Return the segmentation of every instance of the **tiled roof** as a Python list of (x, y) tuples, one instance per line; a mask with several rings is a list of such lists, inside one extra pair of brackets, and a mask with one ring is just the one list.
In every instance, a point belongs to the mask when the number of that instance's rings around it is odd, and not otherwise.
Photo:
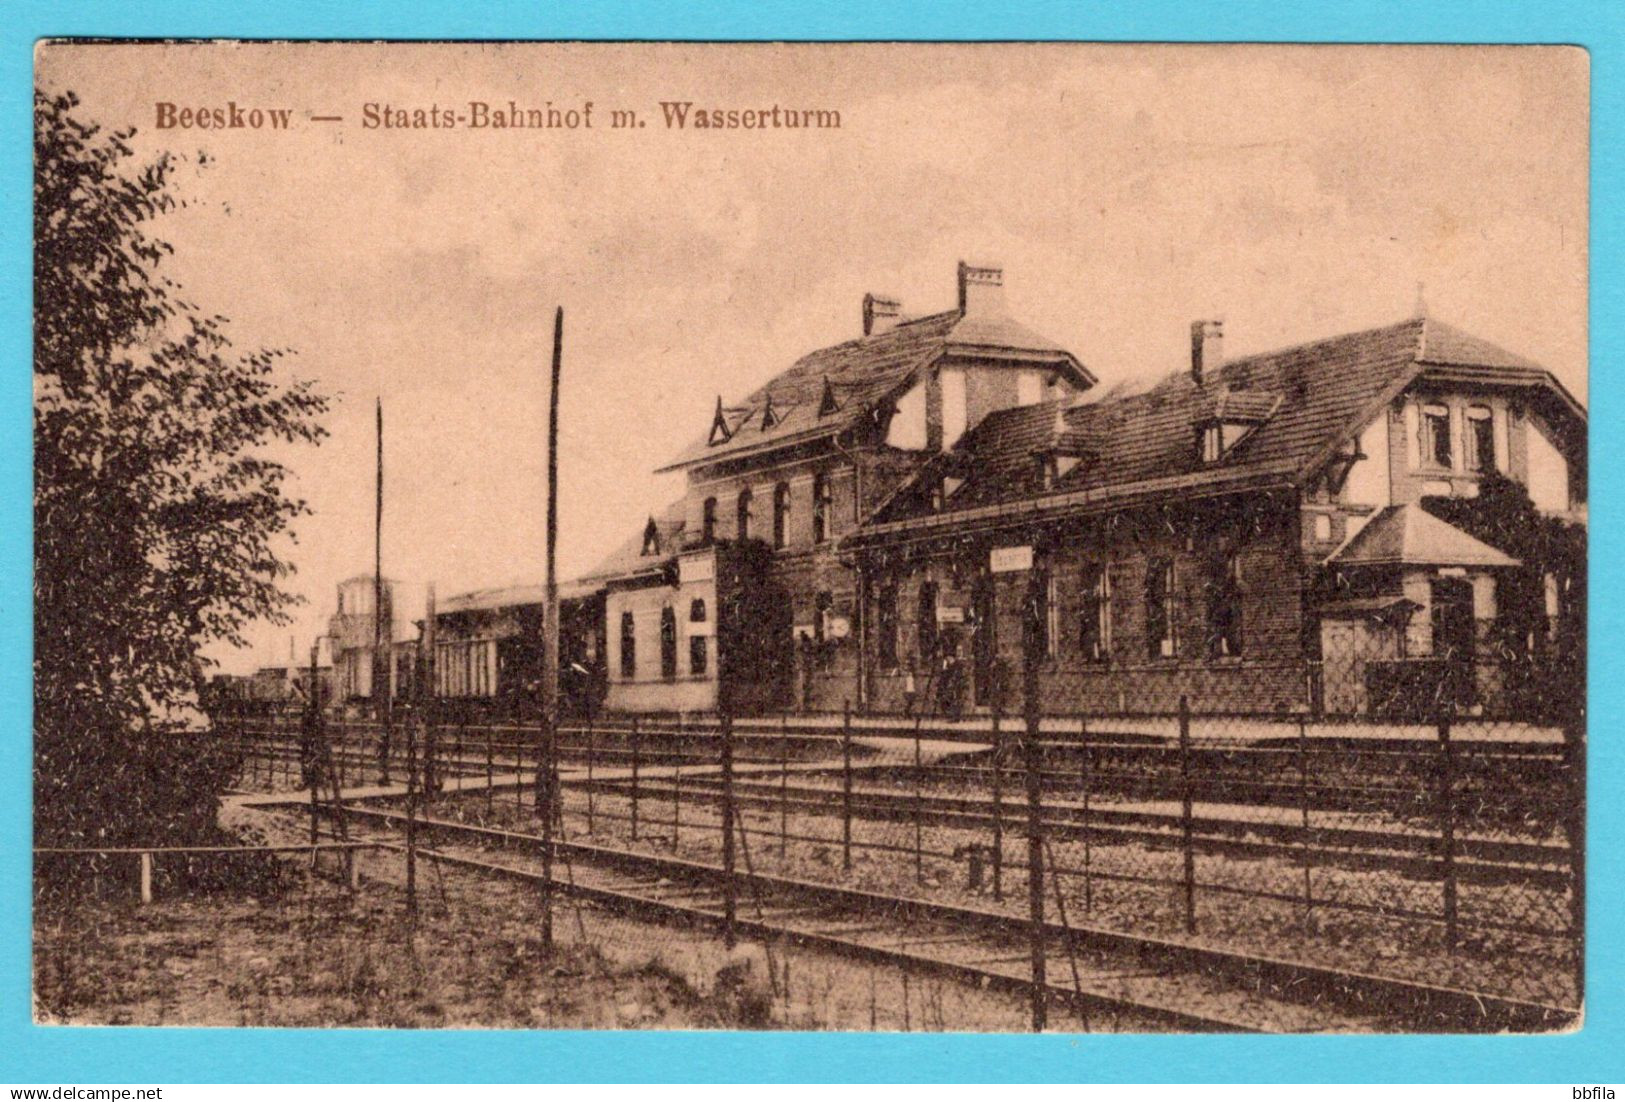
[[(810, 353), (744, 400), (723, 409), (732, 434), (726, 442), (711, 445), (708, 434), (696, 440), (662, 470), (667, 470), (842, 430), (862, 415), (868, 404), (888, 394), (917, 368), (942, 353), (948, 335), (960, 319), (957, 310), (903, 322), (887, 332), (841, 343)], [(818, 416), (826, 378), (840, 407), (835, 413)], [(761, 420), (770, 395), (777, 423), (764, 431)]]
[[(1229, 483), (1256, 487), (1266, 477), (1295, 482), (1315, 472), (1363, 428), (1372, 415), (1433, 364), (1529, 369), (1528, 383), (1551, 378), (1528, 361), (1439, 322), (1414, 317), (1404, 322), (1229, 361), (1197, 383), (1189, 371), (1177, 371), (1137, 393), (1122, 385), (1058, 410), (1055, 402), (996, 411), (975, 426), (943, 460), (967, 479), (945, 504), (941, 517), (1041, 498), (1063, 505), (1066, 494), (1098, 504), (1149, 487), (1176, 497), (1182, 488), (1212, 490)], [(1215, 463), (1203, 464), (1196, 445), (1195, 426), (1219, 414), (1237, 420), (1262, 422)], [(899, 492), (858, 539), (901, 525), (937, 523), (911, 516), (924, 496)], [(1086, 456), (1046, 491), (1033, 454), (1054, 449)], [(931, 465), (916, 477), (921, 487), (943, 468)]]
[(1382, 509), (1346, 543), (1326, 561), (1335, 566), (1385, 565), (1512, 567), (1518, 565), (1518, 561), (1429, 513), (1416, 503)]
[[(992, 358), (1015, 357), (1066, 366), (1088, 385), (1095, 380), (1065, 349), (1001, 313), (963, 315), (955, 310), (904, 321), (887, 331), (834, 345), (808, 354), (742, 402), (724, 406), (722, 412), (730, 433), (726, 441), (712, 442), (711, 433), (697, 439), (662, 470), (670, 470), (833, 434), (851, 426), (877, 403), (902, 387), (915, 371), (945, 354)], [(820, 412), (826, 385), (839, 405), (835, 412)], [(771, 405), (774, 422), (764, 428), (764, 414)]]

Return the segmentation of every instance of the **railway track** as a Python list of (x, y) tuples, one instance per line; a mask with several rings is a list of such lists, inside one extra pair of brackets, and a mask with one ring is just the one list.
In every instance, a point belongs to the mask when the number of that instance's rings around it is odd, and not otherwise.
[[(1193, 843), (1207, 853), (1240, 858), (1275, 858), (1364, 870), (1381, 869), (1423, 879), (1437, 877), (1438, 834), (1429, 832), (1322, 826), (1202, 815), (1192, 818)], [(1570, 855), (1566, 846), (1461, 836), (1456, 839), (1455, 874), (1464, 881), (1483, 884), (1520, 884), (1554, 892), (1567, 888)], [(1044, 806), (1043, 825), (1050, 838), (1108, 843), (1137, 842), (1158, 847), (1178, 847), (1182, 820), (1177, 812), (1122, 810), (1096, 803), (1087, 812), (1051, 797)], [(851, 807), (854, 817), (981, 830), (990, 829), (996, 820), (993, 801), (986, 797), (854, 790)], [(840, 789), (735, 777), (733, 798), (743, 807), (772, 811), (784, 806), (797, 813), (838, 814)], [(700, 773), (682, 777), (683, 799), (721, 802), (721, 779)], [(1011, 834), (1024, 828), (1027, 811), (1012, 779), (997, 818)], [(653, 775), (639, 779), (639, 796), (657, 804), (671, 797), (676, 785), (669, 776)], [(592, 789), (627, 798), (633, 789), (628, 779), (593, 780)], [(585, 780), (565, 778), (566, 788), (586, 788)]]
[[(1315, 866), (1392, 872), (1415, 879), (1436, 879), (1440, 838), (1436, 831), (1317, 825), (1264, 817), (1244, 818), (1198, 813), (1192, 820), (1191, 842), (1204, 852), (1226, 857), (1314, 862)], [(1559, 894), (1569, 887), (1571, 855), (1566, 845), (1478, 837), (1464, 832), (1454, 839), (1453, 873), (1460, 881), (1484, 885), (1517, 885)], [(1135, 843), (1164, 848), (1181, 845), (1182, 820), (1178, 812), (1114, 807), (1108, 802), (1093, 804), (1086, 813), (1064, 793), (1049, 798), (1042, 817), (1051, 838), (1110, 844)], [(863, 787), (854, 789), (851, 807), (854, 818), (989, 831), (996, 820), (994, 802), (986, 796), (937, 792), (923, 795)], [(681, 761), (695, 767), (678, 781), (659, 770), (682, 759), (648, 754), (642, 759), (647, 771), (634, 783), (628, 776), (598, 776), (588, 783), (581, 762), (568, 763), (562, 783), (568, 788), (629, 797), (635, 789), (640, 798), (659, 803), (680, 792), (685, 801), (721, 805), (721, 782), (711, 761)], [(735, 796), (741, 807), (770, 811), (785, 808), (801, 814), (838, 814), (839, 788), (738, 776), (734, 779)], [(487, 770), (485, 759), (466, 750), (439, 757), (442, 776), (479, 776)], [(1018, 778), (1008, 778), (1010, 796), (997, 816), (1008, 833), (1021, 830), (1026, 810), (1015, 795)], [(376, 758), (354, 751), (344, 752), (345, 773), (357, 777), (376, 766)], [(496, 758), (491, 767), (499, 773), (515, 769), (513, 758)], [(779, 759), (740, 757), (739, 765), (773, 764)], [(277, 758), (287, 763), (298, 757), (291, 746)], [(599, 768), (624, 772), (625, 766), (600, 761)], [(1094, 795), (1113, 799), (1119, 794), (1103, 788)], [(1289, 808), (1262, 809), (1284, 815)], [(404, 756), (396, 766), (404, 776)]]
[[(1109, 1016), (1129, 1028), (1211, 1032), (1422, 1031), (1478, 1032), (1554, 1030), (1572, 1022), (1573, 1012), (1559, 1007), (1109, 930), (1049, 922), (1043, 932), (1050, 971), (1047, 994), (1086, 1016)], [(1027, 920), (1000, 912), (736, 870), (737, 932), (1015, 992), (1031, 992), (1028, 952), (1032, 928)], [(707, 863), (570, 841), (555, 841), (554, 890), (613, 910), (659, 921), (715, 928), (724, 924), (726, 873)], [(423, 817), (417, 818), (420, 857), (472, 873), (539, 882), (540, 839), (533, 835)], [(367, 834), (391, 847), (407, 817), (397, 810), (348, 804), (344, 810), (352, 839)]]

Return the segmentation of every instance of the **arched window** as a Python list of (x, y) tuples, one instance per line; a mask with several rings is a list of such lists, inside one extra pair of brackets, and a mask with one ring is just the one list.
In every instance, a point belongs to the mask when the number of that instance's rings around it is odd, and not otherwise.
[(622, 613), (620, 629), (620, 671), (623, 679), (630, 680), (636, 678), (636, 642), (634, 614), (629, 610)]
[(661, 677), (668, 680), (675, 678), (677, 669), (677, 656), (678, 652), (676, 618), (673, 606), (667, 605), (661, 611)]
[(1465, 441), (1467, 470), (1482, 472), (1493, 470), (1498, 466), (1496, 453), (1494, 424), (1492, 410), (1485, 406), (1467, 406), (1465, 413), (1466, 429)]
[(717, 501), (716, 497), (707, 497), (703, 503), (702, 528), (702, 539), (704, 544), (708, 545), (714, 542), (716, 537), (716, 521)]
[(775, 548), (783, 548), (787, 546), (790, 517), (790, 486), (782, 482), (775, 485), (773, 501), (773, 544)]
[(742, 541), (751, 538), (752, 491), (748, 487), (741, 490), (738, 496), (736, 509), (737, 525), (737, 538)]
[(819, 471), (814, 477), (813, 487), (812, 522), (812, 538), (815, 543), (823, 543), (829, 538), (830, 530), (831, 493), (827, 474)]

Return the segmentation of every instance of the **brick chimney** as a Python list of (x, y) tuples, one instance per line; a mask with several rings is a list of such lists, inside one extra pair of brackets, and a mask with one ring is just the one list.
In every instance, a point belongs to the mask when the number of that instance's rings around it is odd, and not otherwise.
[(894, 328), (902, 318), (902, 303), (895, 299), (870, 293), (865, 295), (863, 301), (863, 331), (865, 336), (882, 334)]
[(959, 311), (965, 316), (999, 315), (1004, 313), (1003, 271), (1000, 267), (971, 265), (961, 260), (958, 266)]
[(1223, 365), (1223, 322), (1218, 320), (1199, 320), (1191, 322), (1191, 374), (1197, 384), (1201, 386), (1206, 372), (1215, 371)]

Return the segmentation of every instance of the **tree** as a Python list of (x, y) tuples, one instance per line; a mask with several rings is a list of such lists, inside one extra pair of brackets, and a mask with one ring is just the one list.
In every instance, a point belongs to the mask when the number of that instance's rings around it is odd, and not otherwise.
[[(1422, 507), (1448, 523), (1519, 560), (1520, 569), (1503, 573), (1497, 588), (1497, 643), (1508, 670), (1523, 670), (1525, 677), (1508, 688), (1520, 707), (1531, 713), (1564, 717), (1583, 699), (1585, 670), (1587, 533), (1584, 526), (1539, 512), (1522, 484), (1492, 471), (1481, 480), (1479, 494), (1473, 498), (1423, 497)], [(1551, 635), (1546, 606), (1548, 576), (1558, 598), (1556, 633)]]
[(210, 829), (228, 769), (209, 741), (173, 722), (201, 693), (205, 645), (221, 639), (242, 645), (245, 626), (259, 619), (285, 623), (295, 598), (282, 587), (292, 568), (273, 548), (307, 506), (284, 493), (285, 468), (265, 455), (268, 444), (319, 441), (326, 402), (307, 382), (280, 379), (281, 349), (236, 352), (225, 332), (225, 317), (200, 312), (162, 267), (174, 249), (153, 234), (162, 217), (182, 204), (172, 184), (178, 160), (169, 153), (137, 166), (128, 130), (108, 133), (75, 117), (76, 96), (35, 94), (35, 465), (35, 801), (37, 841), (162, 841)]

